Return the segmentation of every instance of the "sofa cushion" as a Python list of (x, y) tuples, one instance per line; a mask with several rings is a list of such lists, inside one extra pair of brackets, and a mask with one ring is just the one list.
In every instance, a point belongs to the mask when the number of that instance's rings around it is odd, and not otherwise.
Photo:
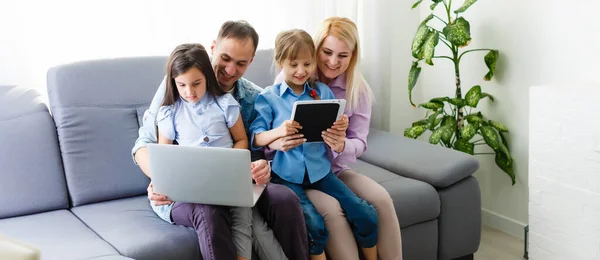
[(406, 227), (415, 224), (424, 222), (435, 219), (440, 215), (440, 200), (437, 191), (430, 185), (424, 182), (403, 177), (376, 166), (370, 164), (360, 160), (357, 160), (356, 164), (348, 165), (354, 170), (373, 179), (385, 188), (389, 193), (393, 201), (401, 227)]
[(365, 153), (360, 157), (361, 160), (381, 167), (385, 169), (406, 177), (423, 181), (432, 185), (437, 188), (444, 188), (472, 175), (479, 167), (479, 162), (475, 157), (465, 153), (419, 140), (415, 140), (387, 132), (375, 129), (370, 129), (368, 140), (369, 147)]
[(152, 210), (146, 196), (96, 203), (72, 208), (71, 211), (103, 239), (110, 244), (122, 255), (137, 259), (200, 259), (200, 251), (196, 234), (193, 229), (170, 224), (159, 218)]
[(46, 105), (42, 102), (38, 93), (34, 91), (16, 87), (0, 86), (0, 180), (0, 189), (3, 194), (0, 198), (0, 219), (5, 218), (60, 209), (66, 209), (68, 205), (67, 193), (62, 164), (60, 156), (55, 127)]
[(47, 76), (50, 107), (56, 123), (69, 193), (73, 206), (77, 206), (100, 201), (129, 197), (146, 193), (149, 180), (132, 161), (130, 152), (138, 135), (139, 122), (144, 110), (149, 104), (165, 73), (166, 57), (146, 57), (144, 58), (126, 58), (89, 61), (74, 63), (51, 68)]
[(0, 232), (2, 235), (27, 244), (39, 249), (41, 253), (41, 258), (46, 260), (57, 259), (80, 259), (114, 255), (118, 255), (117, 251), (104, 241), (88, 228), (70, 212), (67, 210), (58, 210), (49, 212), (19, 217), (9, 218), (0, 220)]

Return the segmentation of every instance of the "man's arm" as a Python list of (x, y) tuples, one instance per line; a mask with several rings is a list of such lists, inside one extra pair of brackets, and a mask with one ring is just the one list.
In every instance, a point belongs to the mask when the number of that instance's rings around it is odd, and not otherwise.
[(132, 155), (134, 162), (138, 165), (145, 175), (150, 176), (148, 157), (146, 146), (150, 143), (157, 143), (157, 137), (156, 116), (163, 100), (166, 89), (166, 77), (165, 77), (157, 90), (149, 107), (145, 112), (142, 122), (142, 125), (138, 131), (139, 135), (132, 150)]

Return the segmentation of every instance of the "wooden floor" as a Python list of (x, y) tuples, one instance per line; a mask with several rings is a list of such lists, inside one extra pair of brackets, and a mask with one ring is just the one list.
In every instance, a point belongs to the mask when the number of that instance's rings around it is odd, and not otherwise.
[(524, 244), (523, 240), (492, 228), (484, 226), (482, 232), (482, 236), (480, 246), (478, 251), (473, 258), (476, 260), (522, 260), (524, 253)]

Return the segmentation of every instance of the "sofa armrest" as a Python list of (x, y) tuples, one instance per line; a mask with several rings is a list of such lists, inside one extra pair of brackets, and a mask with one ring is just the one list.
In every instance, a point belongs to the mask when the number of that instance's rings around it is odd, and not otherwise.
[(368, 149), (359, 159), (390, 171), (402, 176), (422, 181), (430, 184), (436, 188), (442, 188), (447, 187), (473, 174), (479, 167), (479, 162), (472, 156), (468, 154), (418, 140), (408, 138), (398, 135), (371, 128), (368, 137)]

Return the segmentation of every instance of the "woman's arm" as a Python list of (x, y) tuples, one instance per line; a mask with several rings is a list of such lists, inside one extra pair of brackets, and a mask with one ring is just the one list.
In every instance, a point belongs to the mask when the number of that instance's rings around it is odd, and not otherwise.
[(246, 134), (242, 119), (243, 118), (239, 117), (238, 118), (235, 123), (231, 128), (229, 128), (231, 134), (233, 138), (234, 143), (233, 148), (242, 149), (248, 149), (249, 144), (248, 143), (248, 138)]

